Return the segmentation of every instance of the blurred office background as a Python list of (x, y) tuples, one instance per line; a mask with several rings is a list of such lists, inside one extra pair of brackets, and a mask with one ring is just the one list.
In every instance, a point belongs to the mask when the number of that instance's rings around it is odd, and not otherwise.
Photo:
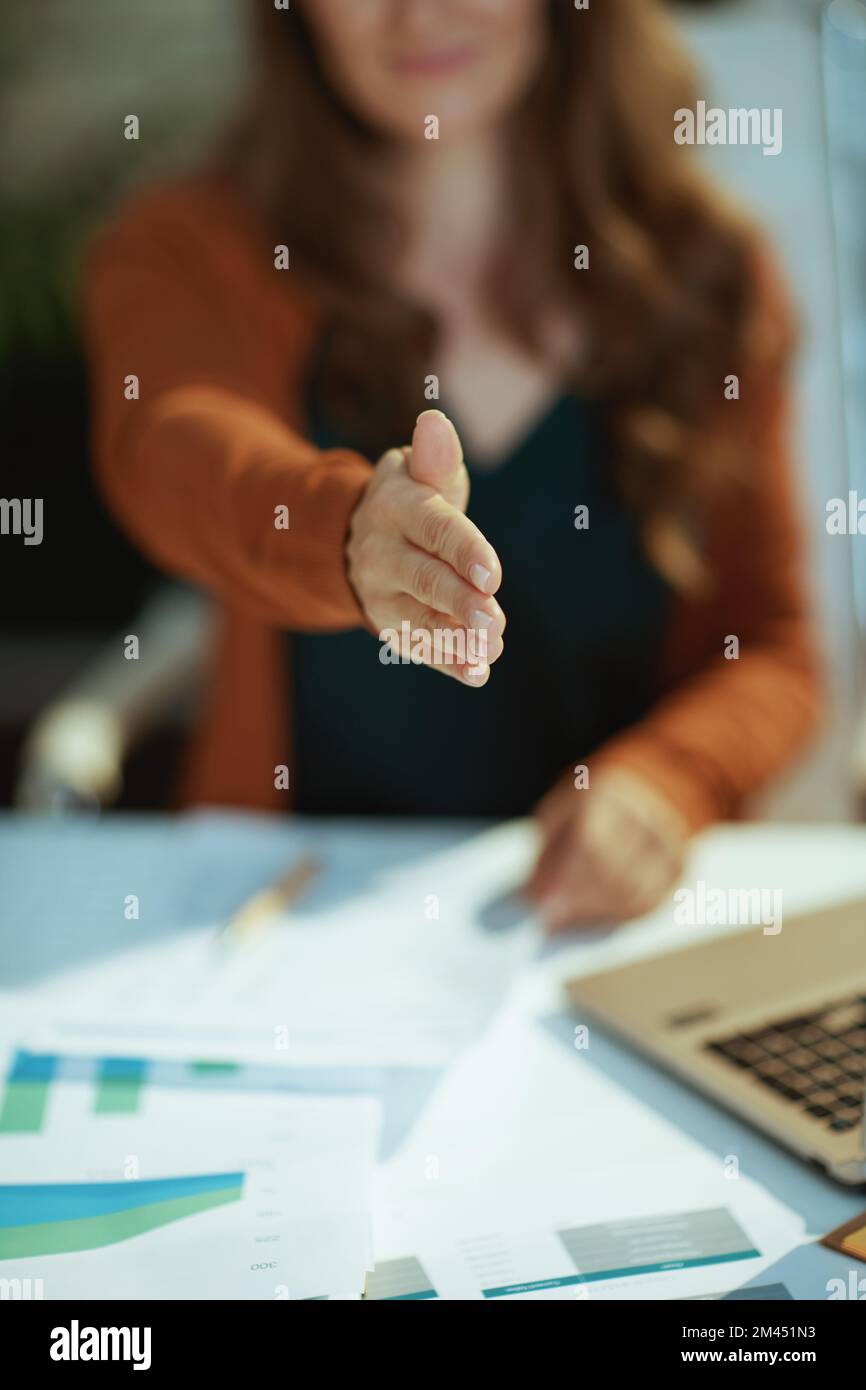
[[(34, 777), (22, 787), (22, 765), (32, 771), (59, 731), (49, 717), (71, 700), (91, 702), (95, 691), (124, 712), (112, 734), (106, 732), (102, 791), (126, 808), (159, 808), (169, 804), (185, 724), (193, 715), (196, 681), (207, 652), (207, 605), (200, 597), (172, 587), (137, 555), (109, 521), (91, 483), (87, 455), (87, 392), (76, 317), (76, 266), (89, 231), (130, 185), (194, 161), (230, 113), (244, 78), (244, 4), (230, 0), (5, 0), (0, 45), (0, 404), (4, 433), (3, 497), (46, 497), (44, 545), (25, 547), (19, 537), (2, 537), (0, 560), (4, 598), (0, 622), (0, 806), (23, 794), (34, 804), (56, 805), (55, 791)], [(772, 160), (753, 147), (714, 148), (703, 155), (770, 230), (800, 305), (806, 332), (800, 367), (798, 458), (811, 549), (814, 597), (833, 678), (833, 716), (808, 762), (769, 798), (763, 813), (809, 821), (858, 815), (866, 782), (866, 725), (862, 723), (866, 609), (866, 544), (826, 535), (826, 502), (853, 489), (866, 498), (866, 2), (860, 0), (681, 0), (669, 6), (699, 63), (709, 105), (783, 108), (784, 150)], [(147, 680), (136, 670), (133, 691), (104, 655), (109, 639), (146, 626), (160, 655)], [(121, 125), (126, 114), (138, 114), (146, 139), (126, 141)], [(111, 762), (123, 762), (122, 785), (112, 776)], [(82, 738), (101, 738), (92, 722)]]

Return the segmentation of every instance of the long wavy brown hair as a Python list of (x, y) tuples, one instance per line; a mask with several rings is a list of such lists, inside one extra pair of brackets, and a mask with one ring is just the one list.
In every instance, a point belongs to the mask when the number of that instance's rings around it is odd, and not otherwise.
[[(590, 331), (591, 350), (574, 369), (573, 388), (596, 401), (607, 419), (615, 481), (624, 504), (639, 513), (647, 553), (675, 584), (699, 588), (705, 579), (697, 539), (707, 510), (726, 478), (749, 473), (754, 447), (749, 406), (768, 376), (782, 372), (794, 340), (790, 318), (762, 292), (756, 233), (700, 175), (691, 151), (674, 143), (674, 111), (696, 105), (696, 81), (657, 0), (602, 0), (577, 13), (569, 0), (548, 0), (549, 44), (535, 82), (508, 120), (512, 215), (491, 270), (490, 303), (513, 340), (541, 352), (542, 310), (551, 304), (571, 306)], [(390, 442), (409, 439), (436, 351), (438, 324), (428, 310), (407, 300), (388, 274), (406, 241), (398, 188), (389, 187), (387, 143), (348, 108), (323, 71), (301, 7), (280, 13), (270, 0), (255, 0), (256, 72), (247, 108), (222, 149), (222, 161), (268, 219), (277, 239), (291, 247), (292, 277), (314, 296), (329, 326), (320, 375), (332, 413), (356, 447), (379, 448), (385, 422)], [(740, 379), (740, 401), (726, 403), (723, 386), (732, 373)], [(589, 247), (589, 270), (574, 269), (574, 247)]]

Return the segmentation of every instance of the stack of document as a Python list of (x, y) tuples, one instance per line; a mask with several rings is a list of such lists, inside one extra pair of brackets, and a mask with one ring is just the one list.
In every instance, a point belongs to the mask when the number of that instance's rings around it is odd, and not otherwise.
[(0, 1272), (24, 1297), (54, 1299), (298, 1299), (360, 1296), (371, 1260), (370, 1183), (379, 1134), (379, 1102), (375, 1097), (251, 1092), (235, 1084), (234, 1068), (201, 1063), (163, 1074), (127, 1057), (103, 1058), (89, 1078), (65, 1079), (56, 1055), (18, 1052), (8, 1063), (0, 1101)]
[[(493, 835), (480, 856), (473, 841), (409, 869), (396, 866), (357, 892), (326, 891), (314, 910), (297, 912), (236, 948), (224, 941), (219, 920), (168, 936), (125, 926), (112, 947), (6, 995), (8, 1057), (0, 1091), (0, 1273), (7, 1279), (37, 1281), (41, 1298), (347, 1298), (360, 1296), (373, 1263), (371, 1186), (374, 1162), (403, 1139), (437, 1081), (438, 1071), (480, 1036), (534, 945), (528, 923), (500, 933), (483, 920), (483, 907), (514, 871), (512, 838)], [(382, 1094), (399, 1097), (382, 1135)]]
[[(564, 1047), (541, 1023), (561, 962), (544, 952), (533, 924), (508, 911), (508, 892), (532, 861), (533, 839), (527, 826), (509, 826), (351, 884), (330, 884), (319, 898), (237, 952), (226, 951), (215, 922), (164, 935), (131, 927), (125, 942), (15, 992), (15, 1015), (1, 995), (10, 1049), (0, 1090), (0, 1277), (30, 1282), (30, 1297), (214, 1298), (523, 1299), (714, 1298), (755, 1278), (804, 1238), (802, 1220), (739, 1171), (736, 1155), (714, 1156), (616, 1085), (593, 1065), (593, 1050)], [(610, 941), (580, 946), (584, 959), (643, 940), (638, 926)], [(233, 827), (217, 823), (217, 841), (223, 845)]]
[(542, 1028), (518, 1015), (505, 1013), (443, 1083), (403, 1151), (379, 1170), (374, 1226), (376, 1267), (367, 1284), (368, 1299), (674, 1299), (721, 1296), (758, 1275), (803, 1239), (803, 1220), (738, 1170), (735, 1154), (723, 1159), (710, 1153), (603, 1076), (583, 1053), (570, 1052)]

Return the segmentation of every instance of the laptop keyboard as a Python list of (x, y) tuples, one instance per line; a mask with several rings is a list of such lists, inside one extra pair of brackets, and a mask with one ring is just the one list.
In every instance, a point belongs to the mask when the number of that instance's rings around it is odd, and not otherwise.
[(736, 1035), (707, 1045), (708, 1050), (736, 1067), (745, 1070), (773, 1092), (834, 1132), (845, 1132), (863, 1124), (866, 1089), (866, 996), (841, 1001), (810, 1015), (787, 1019), (753, 1032)]

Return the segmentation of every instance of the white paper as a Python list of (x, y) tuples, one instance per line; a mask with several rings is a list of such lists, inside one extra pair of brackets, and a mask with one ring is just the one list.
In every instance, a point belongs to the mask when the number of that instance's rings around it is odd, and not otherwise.
[[(377, 1282), (403, 1291), (382, 1296), (461, 1298), (678, 1298), (725, 1291), (752, 1277), (803, 1238), (802, 1220), (769, 1195), (595, 1071), (585, 1055), (570, 1054), (534, 1025), (515, 1015), (503, 1017), (445, 1080), (405, 1149), (377, 1176), (375, 1218), (376, 1273), (370, 1285), (374, 1298)], [(602, 1250), (597, 1260), (584, 1253)]]
[(455, 1057), (481, 1033), (539, 939), (528, 919), (502, 929), (485, 926), (484, 910), (504, 885), (520, 882), (521, 860), (528, 864), (532, 842), (523, 826), (508, 826), (474, 837), (461, 846), (380, 878), (372, 889), (315, 912), (292, 914), (238, 947), (227, 949), (219, 940), (218, 925), (195, 930), (71, 970), (30, 992), (31, 1035), (58, 1039), (64, 1046), (103, 1047), (119, 1036), (153, 1056), (188, 1051), (249, 1057), (289, 1055), (295, 1064), (438, 1065)]
[[(367, 1097), (278, 1096), (174, 1089), (145, 1084), (135, 1114), (98, 1113), (92, 1084), (52, 1081), (43, 1124), (38, 1133), (0, 1133), (0, 1278), (38, 1281), (38, 1298), (279, 1299), (359, 1294), (370, 1258), (369, 1188), (380, 1119), (378, 1102)], [(104, 1201), (132, 1211), (131, 1221), (163, 1220), (163, 1224), (102, 1244), (121, 1229), (108, 1216), (96, 1230), (74, 1213), (97, 1214)], [(178, 1212), (177, 1205), (204, 1186), (203, 1209)], [(55, 1188), (87, 1183), (87, 1190), (71, 1194)], [(168, 1202), (169, 1215), (159, 1218), (159, 1202)], [(45, 1239), (55, 1252), (38, 1253)]]

